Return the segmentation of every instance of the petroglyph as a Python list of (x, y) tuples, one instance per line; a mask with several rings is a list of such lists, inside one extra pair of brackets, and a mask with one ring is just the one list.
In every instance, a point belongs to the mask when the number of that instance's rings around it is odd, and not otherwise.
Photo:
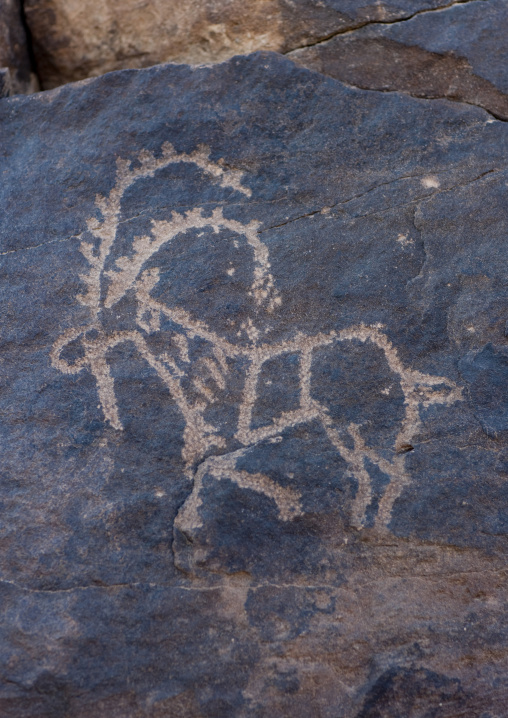
[(248, 447), (229, 454), (209, 457), (200, 465), (195, 474), (194, 479), (193, 491), (178, 514), (175, 525), (184, 532), (201, 527), (203, 523), (199, 511), (202, 504), (202, 500), (200, 495), (203, 483), (203, 478), (208, 474), (217, 480), (228, 479), (232, 481), (242, 488), (254, 490), (272, 499), (275, 503), (281, 520), (287, 521), (301, 514), (300, 499), (299, 493), (293, 490), (279, 486), (264, 475), (259, 473), (253, 474), (237, 469), (237, 460), (246, 454)]
[[(66, 331), (54, 344), (51, 357), (54, 367), (68, 375), (87, 370), (95, 377), (101, 407), (105, 418), (115, 430), (123, 430), (108, 354), (114, 347), (130, 344), (163, 382), (185, 421), (182, 455), (187, 477), (193, 481), (192, 491), (174, 523), (183, 533), (201, 527), (202, 483), (207, 475), (216, 481), (229, 479), (242, 488), (261, 493), (274, 503), (281, 521), (289, 521), (302, 514), (302, 496), (293, 488), (283, 487), (262, 473), (250, 473), (238, 468), (238, 460), (260, 441), (280, 441), (285, 430), (314, 420), (321, 424), (328, 438), (346, 464), (357, 485), (351, 519), (357, 529), (365, 526), (366, 512), (372, 500), (372, 482), (368, 466), (375, 465), (389, 480), (378, 507), (375, 523), (379, 528), (389, 525), (394, 503), (410, 480), (405, 467), (407, 453), (421, 425), (420, 410), (432, 404), (450, 404), (461, 399), (461, 389), (444, 377), (427, 375), (405, 366), (381, 327), (360, 324), (341, 331), (308, 335), (299, 333), (284, 342), (267, 343), (253, 317), (243, 322), (238, 334), (248, 340), (231, 342), (182, 306), (170, 306), (153, 295), (160, 280), (160, 269), (145, 265), (160, 249), (191, 230), (218, 234), (225, 229), (236, 238), (227, 240), (238, 246), (238, 238), (243, 236), (252, 255), (252, 281), (249, 292), (259, 317), (263, 311), (274, 320), (281, 301), (271, 271), (268, 248), (260, 237), (260, 221), (246, 223), (226, 218), (220, 206), (207, 213), (200, 206), (182, 213), (172, 211), (169, 220), (152, 221), (150, 233), (133, 239), (129, 253), (111, 263), (125, 193), (138, 179), (154, 177), (157, 171), (174, 164), (190, 162), (222, 187), (251, 196), (251, 191), (242, 184), (242, 173), (210, 160), (208, 149), (202, 146), (190, 154), (177, 154), (172, 146), (165, 143), (159, 156), (144, 151), (132, 162), (118, 159), (115, 184), (107, 197), (96, 196), (96, 206), (101, 217), (87, 221), (92, 240), (82, 240), (80, 250), (88, 264), (88, 271), (80, 276), (87, 290), (76, 299), (90, 311), (89, 324)], [(394, 444), (381, 452), (367, 444), (360, 425), (336, 422), (325, 405), (314, 398), (312, 390), (313, 363), (316, 350), (348, 342), (372, 346), (382, 352), (404, 395), (404, 414)], [(297, 407), (278, 416), (269, 425), (252, 428), (253, 411), (258, 395), (260, 375), (265, 363), (288, 353), (298, 356), (299, 398)], [(205, 417), (207, 409), (220, 399), (220, 393), (227, 390), (232, 364), (242, 360), (244, 379), (234, 438), (244, 448), (227, 453), (227, 441), (220, 428)], [(136, 328), (128, 331), (108, 331), (102, 320), (103, 312), (117, 306), (125, 296), (136, 301)], [(174, 328), (165, 351), (154, 352), (148, 337), (161, 332), (161, 320), (169, 321)], [(208, 355), (192, 360), (191, 344), (197, 340), (209, 348)], [(66, 360), (64, 350), (75, 342), (80, 344), (81, 356), (73, 361)], [(378, 390), (383, 394), (390, 394), (384, 383)], [(224, 270), (232, 277), (235, 268)]]

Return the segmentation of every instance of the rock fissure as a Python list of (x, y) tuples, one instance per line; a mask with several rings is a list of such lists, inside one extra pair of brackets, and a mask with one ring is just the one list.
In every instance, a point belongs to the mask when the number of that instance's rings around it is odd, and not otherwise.
[(289, 55), (293, 52), (311, 47), (315, 47), (342, 35), (349, 35), (368, 27), (379, 25), (397, 25), (405, 23), (420, 15), (425, 15), (432, 13), (440, 12), (459, 5), (466, 5), (472, 2), (487, 2), (490, 0), (453, 0), (455, 1), (435, 8), (426, 8), (422, 10), (418, 10), (411, 15), (393, 20), (368, 20), (355, 26), (338, 30), (322, 37), (316, 41), (294, 47), (289, 50), (285, 50), (282, 54)]
[[(508, 122), (508, 116), (501, 115), (484, 105), (463, 99), (461, 99), (448, 95), (441, 95), (437, 94), (432, 96), (409, 91), (403, 88), (381, 88), (371, 87), (367, 85), (354, 84), (349, 81), (339, 80), (348, 87), (355, 89), (371, 92), (379, 92), (385, 94), (395, 92), (405, 94), (416, 99), (432, 102), (434, 101), (445, 100), (459, 104), (463, 104), (478, 108), (484, 111), (496, 121)], [(479, 2), (486, 2), (489, 0), (469, 0)], [(508, 104), (508, 95), (505, 96)], [(326, 75), (328, 73), (321, 73)]]
[(17, 249), (8, 250), (3, 252), (0, 252), (0, 256), (4, 256), (14, 254), (18, 254), (37, 249), (50, 245), (57, 243), (62, 243), (67, 242), (73, 239), (82, 239), (83, 233), (82, 231), (81, 233), (72, 235), (62, 238), (55, 239), (46, 241), (39, 244), (25, 247), (21, 247)]
[[(425, 175), (417, 174), (398, 177), (385, 183), (381, 183), (371, 187), (367, 191), (336, 203), (319, 208), (277, 224), (259, 230), (258, 234), (273, 230), (303, 219), (321, 214), (326, 214), (333, 209), (360, 199), (383, 186), (387, 186), (403, 180), (412, 179), (419, 179)], [(393, 209), (411, 205), (431, 199), (438, 194), (442, 192), (452, 191), (458, 187), (466, 186), (475, 182), (490, 174), (505, 171), (501, 169), (490, 169), (476, 177), (463, 183), (440, 189), (428, 195), (413, 199), (409, 202), (379, 210), (379, 212), (389, 211)], [(80, 232), (63, 238), (54, 239), (35, 245), (0, 252), (0, 256), (3, 256), (35, 250), (51, 244), (65, 242), (75, 239), (82, 240), (84, 232)], [(119, 225), (127, 223), (147, 214), (148, 210), (139, 213), (118, 221)], [(206, 203), (201, 203), (200, 206), (219, 206), (220, 201)], [(183, 205), (171, 205), (170, 209), (177, 208), (190, 208), (189, 204)], [(278, 203), (284, 201), (283, 199), (275, 199), (270, 202)], [(249, 205), (265, 204), (265, 202), (255, 203), (249, 202)], [(370, 214), (359, 214), (358, 217), (366, 217)], [(169, 207), (163, 206), (156, 210), (166, 209)], [(235, 203), (228, 203), (228, 206), (235, 206)], [(246, 206), (243, 202), (237, 206)], [(484, 0), (470, 0), (474, 1), (486, 1)]]
[[(290, 218), (283, 222), (263, 228), (258, 232), (261, 234), (271, 230), (280, 228), (298, 221), (321, 214), (327, 216), (332, 210), (363, 198), (381, 187), (388, 186), (404, 180), (415, 179), (421, 179), (427, 176), (426, 174), (417, 174), (397, 177), (387, 182), (375, 185), (364, 192), (331, 205), (326, 205), (298, 216)], [(479, 175), (469, 180), (462, 182), (430, 192), (428, 194), (416, 197), (407, 202), (380, 209), (370, 213), (360, 214), (355, 215), (355, 218), (364, 218), (376, 214), (388, 212), (401, 208), (415, 205), (415, 212), (419, 204), (432, 200), (436, 196), (443, 192), (449, 192), (461, 187), (466, 186), (478, 181), (488, 175), (503, 172), (503, 169), (490, 169), (483, 172)], [(421, 232), (413, 221), (413, 225), (416, 231)]]
[(367, 27), (376, 26), (388, 26), (402, 24), (410, 21), (415, 17), (431, 13), (436, 13), (461, 5), (477, 2), (489, 2), (489, 0), (456, 0), (435, 8), (428, 8), (420, 10), (408, 16), (391, 20), (378, 21), (374, 20), (370, 20), (359, 24), (353, 27), (345, 28), (339, 30), (322, 37), (315, 41), (300, 45), (284, 51), (282, 54), (289, 55), (293, 52), (321, 45), (337, 37), (352, 34)]

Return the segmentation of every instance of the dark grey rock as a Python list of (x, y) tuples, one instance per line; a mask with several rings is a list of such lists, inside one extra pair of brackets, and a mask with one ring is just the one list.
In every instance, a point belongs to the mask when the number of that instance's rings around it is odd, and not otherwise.
[(374, 23), (347, 34), (337, 34), (328, 41), (290, 53), (291, 58), (305, 67), (316, 70), (352, 85), (366, 89), (405, 92), (417, 97), (434, 98), (442, 97), (483, 107), (499, 119), (508, 120), (508, 46), (505, 40), (508, 32), (508, 7), (505, 0), (474, 0), (432, 12), (423, 12), (406, 21), (391, 23)]
[(495, 716), (505, 712), (508, 659), (506, 554), (508, 530), (506, 348), (507, 125), (474, 106), (352, 89), (273, 54), (256, 54), (211, 67), (167, 66), (115, 73), (40, 95), (4, 99), (0, 105), (3, 134), (0, 237), (2, 325), (1, 417), (0, 714), (8, 718), (264, 717)]
[(286, 51), (326, 40), (335, 34), (352, 31), (371, 23), (389, 23), (402, 21), (420, 13), (425, 13), (447, 7), (451, 3), (440, 0), (383, 0), (371, 2), (359, 2), (357, 0), (281, 0), (280, 5), (283, 32), (285, 37), (283, 49)]

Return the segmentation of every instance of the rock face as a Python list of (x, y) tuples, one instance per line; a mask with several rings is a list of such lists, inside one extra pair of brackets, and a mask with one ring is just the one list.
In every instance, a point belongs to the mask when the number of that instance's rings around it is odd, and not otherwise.
[(2, 594), (0, 712), (3, 718), (328, 717), (332, 718), (503, 716), (507, 698), (508, 374), (506, 259), (508, 126), (475, 106), (352, 89), (272, 53), (260, 53), (211, 67), (168, 66), (116, 73), (40, 95), (2, 100), (1, 269), (2, 318), (0, 590)]
[(393, 24), (373, 24), (346, 35), (337, 35), (328, 41), (291, 53), (291, 58), (306, 67), (317, 70), (349, 84), (366, 89), (389, 91), (402, 91), (418, 97), (434, 98), (442, 97), (483, 107), (497, 118), (508, 121), (508, 45), (505, 40), (508, 34), (508, 7), (505, 0), (476, 0), (462, 4), (457, 4), (438, 12), (420, 14), (407, 21)]
[(353, 29), (370, 22), (388, 22), (409, 17), (416, 13), (447, 6), (447, 0), (385, 0), (360, 3), (356, 0), (230, 0), (190, 0), (180, 3), (163, 0), (89, 0), (85, 3), (80, 0), (24, 0), (27, 21), (33, 40), (38, 73), (45, 89), (118, 69), (144, 67), (163, 62), (182, 62), (194, 64), (219, 62), (238, 54), (261, 50), (287, 51), (323, 40), (337, 33)]
[(11, 94), (35, 92), (38, 88), (38, 83), (32, 69), (26, 34), (22, 15), (21, 0), (0, 0), (0, 70), (2, 74), (2, 88), (0, 92), (0, 97)]

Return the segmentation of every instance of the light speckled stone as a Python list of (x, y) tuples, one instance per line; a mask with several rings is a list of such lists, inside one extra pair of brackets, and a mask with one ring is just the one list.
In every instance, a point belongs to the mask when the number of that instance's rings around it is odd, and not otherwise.
[(335, 33), (358, 27), (368, 22), (391, 21), (407, 17), (419, 11), (438, 8), (448, 4), (445, 0), (385, 0), (378, 2), (347, 0), (194, 0), (178, 3), (165, 0), (89, 0), (85, 3), (80, 0), (25, 0), (25, 12), (33, 40), (38, 72), (43, 85), (47, 88), (124, 68), (138, 68), (165, 62), (181, 62), (195, 64), (220, 62), (235, 55), (260, 50), (286, 51), (321, 40)]

